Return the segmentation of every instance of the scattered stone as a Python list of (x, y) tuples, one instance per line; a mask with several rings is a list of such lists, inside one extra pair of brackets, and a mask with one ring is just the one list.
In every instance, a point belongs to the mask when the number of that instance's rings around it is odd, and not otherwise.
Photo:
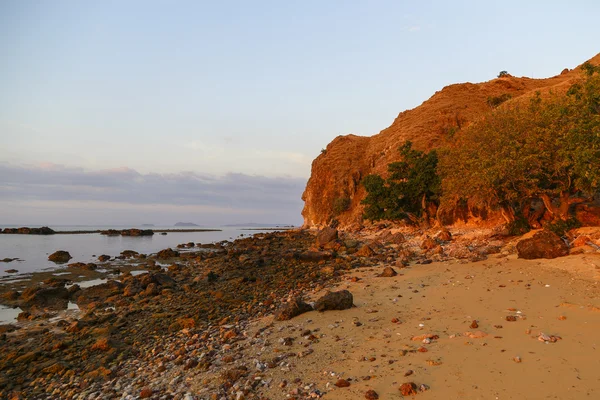
[(335, 386), (340, 387), (349, 387), (350, 385), (350, 384), (347, 380), (343, 379), (339, 379), (335, 384)]
[(158, 252), (156, 258), (159, 259), (167, 259), (172, 258), (179, 257), (180, 253), (177, 251), (173, 250), (170, 248), (166, 249), (165, 249)]
[(408, 383), (403, 383), (400, 387), (400, 391), (403, 396), (409, 396), (418, 394), (417, 389), (417, 385), (413, 382), (406, 382)]
[(396, 271), (391, 267), (387, 266), (389, 267), (385, 267), (383, 271), (379, 276), (380, 277), (393, 277), (398, 275)]
[(365, 399), (370, 400), (375, 400), (379, 399), (379, 395), (373, 390), (368, 390), (365, 394)]
[(521, 357), (517, 356), (516, 355), (513, 359), (514, 362), (517, 363), (521, 363), (522, 361)]
[(4, 271), (7, 273), (18, 273), (18, 270), (14, 269), (9, 269)]
[(517, 321), (517, 317), (512, 315), (509, 315), (505, 317), (506, 321), (513, 322)]
[(477, 320), (473, 320), (470, 326), (471, 329), (477, 329), (479, 326)]
[(376, 254), (373, 250), (369, 245), (363, 245), (355, 254), (356, 256), (363, 257), (371, 257)]
[(433, 249), (438, 246), (438, 243), (433, 239), (427, 236), (425, 238), (420, 245), (421, 249), (425, 250), (429, 250)]
[(317, 300), (315, 304), (314, 309), (318, 311), (335, 310), (343, 310), (351, 308), (353, 305), (353, 297), (351, 293), (347, 290), (342, 290), (335, 292), (329, 292)]

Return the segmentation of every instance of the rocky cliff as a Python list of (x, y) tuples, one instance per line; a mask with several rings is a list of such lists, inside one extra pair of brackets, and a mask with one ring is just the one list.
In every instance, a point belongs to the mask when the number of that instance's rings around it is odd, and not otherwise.
[[(429, 99), (416, 108), (401, 112), (390, 126), (374, 136), (368, 137), (353, 135), (337, 136), (312, 163), (311, 176), (302, 197), (305, 203), (302, 213), (305, 227), (321, 227), (330, 223), (334, 216), (339, 222), (341, 227), (350, 228), (361, 224), (363, 207), (360, 203), (366, 193), (360, 182), (362, 178), (371, 173), (386, 174), (388, 164), (399, 160), (398, 147), (407, 140), (412, 141), (415, 148), (422, 150), (429, 150), (440, 146), (449, 133), (474, 122), (491, 109), (487, 99), (509, 94), (511, 98), (508, 102), (522, 101), (538, 91), (544, 93), (550, 90), (563, 91), (580, 76), (579, 67), (572, 70), (564, 69), (560, 75), (545, 79), (518, 78), (508, 75), (481, 83), (466, 83), (450, 85), (437, 92)], [(589, 61), (596, 65), (600, 64), (600, 53)]]

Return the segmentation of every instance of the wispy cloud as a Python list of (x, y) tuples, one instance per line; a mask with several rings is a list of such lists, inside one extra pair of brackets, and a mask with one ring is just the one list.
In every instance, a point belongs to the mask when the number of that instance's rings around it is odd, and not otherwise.
[(231, 216), (253, 214), (272, 217), (278, 220), (288, 215), (288, 220), (298, 221), (302, 204), (300, 197), (306, 183), (304, 179), (287, 177), (270, 177), (232, 173), (222, 176), (204, 175), (189, 171), (172, 174), (140, 173), (128, 167), (92, 171), (53, 164), (44, 164), (32, 166), (18, 166), (0, 163), (0, 200), (4, 205), (0, 211), (0, 220), (5, 220), (22, 207), (45, 207), (49, 209), (112, 208), (130, 208), (134, 211), (145, 212), (159, 209), (163, 214), (176, 210), (180, 213), (186, 211), (209, 216), (213, 218), (231, 222)]

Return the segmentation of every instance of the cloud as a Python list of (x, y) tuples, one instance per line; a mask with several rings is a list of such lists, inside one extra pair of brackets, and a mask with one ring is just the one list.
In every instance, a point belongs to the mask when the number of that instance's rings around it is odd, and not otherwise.
[(205, 214), (216, 221), (219, 217), (225, 222), (240, 222), (232, 220), (232, 216), (252, 215), (263, 216), (261, 222), (281, 222), (282, 217), (297, 223), (302, 205), (300, 198), (306, 182), (303, 178), (271, 177), (233, 173), (222, 176), (204, 175), (189, 171), (167, 174), (152, 173), (142, 174), (128, 167), (92, 171), (53, 164), (26, 166), (17, 166), (9, 164), (0, 164), (0, 200), (4, 205), (0, 210), (0, 220), (6, 220), (26, 207), (54, 210), (67, 210), (91, 208), (108, 210), (113, 209), (129, 209), (133, 212), (146, 213), (159, 210), (163, 216), (172, 213), (192, 212), (200, 217)]

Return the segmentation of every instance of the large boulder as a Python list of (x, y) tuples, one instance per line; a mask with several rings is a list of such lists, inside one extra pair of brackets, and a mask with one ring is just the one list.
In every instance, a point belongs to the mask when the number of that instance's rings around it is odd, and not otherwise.
[(324, 227), (317, 235), (317, 239), (316, 239), (318, 247), (319, 246), (324, 246), (329, 243), (337, 239), (338, 237), (338, 232), (335, 228), (329, 227)]
[(519, 241), (516, 246), (518, 255), (519, 258), (528, 259), (535, 259), (544, 258), (549, 259), (569, 255), (569, 249), (567, 245), (560, 237), (553, 233), (545, 230), (535, 233), (533, 237)]
[(274, 319), (277, 321), (282, 321), (289, 320), (294, 317), (299, 315), (313, 310), (313, 308), (308, 304), (304, 302), (299, 298), (297, 298), (287, 303), (286, 303), (277, 310), (274, 315)]
[(51, 254), (48, 258), (48, 260), (57, 263), (65, 263), (69, 261), (72, 258), (68, 251), (59, 250)]
[(335, 310), (343, 310), (351, 308), (353, 305), (353, 297), (351, 293), (347, 290), (342, 290), (335, 292), (329, 292), (317, 300), (315, 304), (314, 309), (318, 311)]

